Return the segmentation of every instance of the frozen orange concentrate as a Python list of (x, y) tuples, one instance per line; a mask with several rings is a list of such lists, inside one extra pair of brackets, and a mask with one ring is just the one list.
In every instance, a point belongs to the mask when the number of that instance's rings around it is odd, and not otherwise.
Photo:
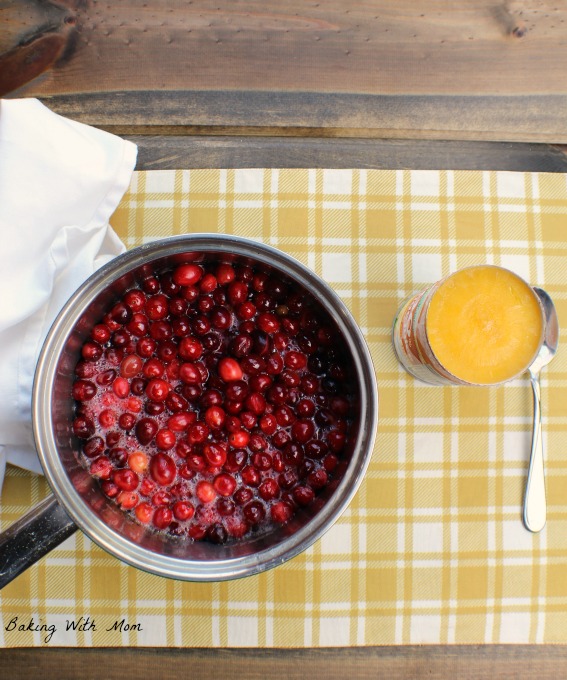
[(492, 384), (511, 379), (526, 369), (534, 358), (539, 348), (543, 332), (543, 320), (541, 308), (535, 293), (523, 280), (508, 270), (494, 266), (486, 265), (463, 269), (448, 277), (433, 295), (427, 315), (426, 330), (430, 346), (440, 363), (457, 378), (475, 384)]

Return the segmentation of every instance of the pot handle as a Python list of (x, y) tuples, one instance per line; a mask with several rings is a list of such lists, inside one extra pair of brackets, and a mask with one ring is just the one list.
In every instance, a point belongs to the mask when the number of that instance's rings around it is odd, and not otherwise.
[(0, 590), (9, 583), (21, 573), (62, 542), (76, 531), (77, 527), (58, 502), (54, 495), (50, 495), (32, 508), (22, 517), (0, 534)]

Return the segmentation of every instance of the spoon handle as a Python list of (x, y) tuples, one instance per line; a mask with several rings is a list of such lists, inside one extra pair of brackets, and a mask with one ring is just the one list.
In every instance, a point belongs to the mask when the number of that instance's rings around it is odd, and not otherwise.
[(524, 503), (523, 517), (526, 528), (534, 533), (542, 530), (546, 522), (546, 501), (544, 471), (542, 431), (541, 422), (541, 408), (540, 404), (541, 398), (539, 375), (531, 375), (531, 382), (533, 393), (534, 412), (533, 423), (532, 446), (527, 480)]

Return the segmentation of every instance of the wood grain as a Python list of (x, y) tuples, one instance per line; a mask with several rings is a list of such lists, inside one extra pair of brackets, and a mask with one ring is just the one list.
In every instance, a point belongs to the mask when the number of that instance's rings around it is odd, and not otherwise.
[(501, 170), (527, 172), (567, 172), (567, 156), (561, 150), (548, 145), (508, 143), (403, 140), (290, 137), (276, 137), (233, 134), (229, 135), (157, 136), (125, 136), (138, 145), (137, 169), (143, 170), (209, 168), (255, 168), (259, 167), (282, 168), (358, 168), (403, 169)]
[(16, 680), (41, 677), (45, 680), (120, 680), (137, 677), (171, 680), (188, 677), (192, 680), (216, 680), (220, 678), (238, 678), (244, 680), (264, 680), (268, 678), (285, 678), (289, 680), (341, 680), (351, 677), (361, 680), (374, 680), (380, 678), (402, 680), (430, 679), (495, 680), (510, 678), (517, 680), (557, 680), (567, 676), (567, 646), (492, 645), (488, 646), (406, 646), (307, 650), (165, 649), (5, 649), (0, 656), (0, 676)]
[(77, 28), (74, 49), (32, 82), (13, 92), (12, 96), (39, 96), (55, 110), (96, 125), (264, 126), (275, 130), (296, 127), (336, 129), (346, 135), (410, 138), (539, 141), (567, 143), (567, 0), (468, 0), (465, 4), (446, 0), (386, 0), (309, 2), (289, 0), (285, 3), (265, 0), (123, 0), (118, 4), (100, 0), (60, 0), (60, 4), (76, 6)]

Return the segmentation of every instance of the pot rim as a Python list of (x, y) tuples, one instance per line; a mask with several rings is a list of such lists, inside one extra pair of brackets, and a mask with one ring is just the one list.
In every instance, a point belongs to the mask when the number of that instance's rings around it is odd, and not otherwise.
[[(292, 558), (309, 547), (323, 535), (344, 512), (358, 489), (370, 462), (375, 442), (378, 417), (378, 393), (374, 368), (369, 350), (363, 335), (349, 310), (330, 286), (311, 270), (293, 257), (269, 245), (234, 235), (193, 233), (152, 241), (124, 253), (102, 267), (89, 277), (68, 300), (54, 322), (44, 342), (35, 373), (32, 400), (33, 432), (39, 457), (47, 479), (55, 496), (79, 528), (101, 547), (128, 564), (151, 573), (180, 580), (201, 581), (222, 581), (260, 573)], [(324, 506), (303, 526), (277, 544), (256, 552), (228, 559), (210, 560), (194, 560), (156, 553), (142, 547), (114, 531), (87, 505), (73, 485), (59, 456), (52, 425), (52, 408), (51, 391), (60, 354), (83, 309), (112, 282), (140, 266), (161, 258), (191, 252), (208, 252), (246, 257), (285, 273), (300, 285), (310, 290), (334, 320), (350, 349), (360, 391), (360, 419), (353, 456), (342, 479)]]

